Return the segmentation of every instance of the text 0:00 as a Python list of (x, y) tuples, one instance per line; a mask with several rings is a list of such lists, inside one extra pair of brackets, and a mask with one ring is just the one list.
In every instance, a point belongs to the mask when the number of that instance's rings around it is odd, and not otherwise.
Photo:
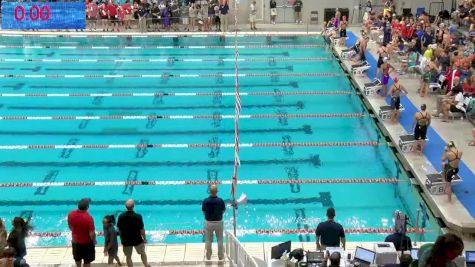
[(23, 6), (17, 6), (15, 9), (15, 18), (17, 21), (21, 21), (25, 19), (26, 17), (26, 20), (31, 20), (35, 21), (39, 19), (42, 20), (49, 20), (51, 17), (51, 10), (49, 6), (44, 6), (40, 8), (39, 6), (35, 5), (34, 5), (30, 8), (29, 13), (29, 19), (27, 16), (27, 12)]

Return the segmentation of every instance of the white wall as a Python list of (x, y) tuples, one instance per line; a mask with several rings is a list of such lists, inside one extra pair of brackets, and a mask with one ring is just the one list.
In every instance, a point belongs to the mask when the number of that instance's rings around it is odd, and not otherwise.
[[(361, 1), (365, 4), (366, 0), (303, 0), (303, 20), (305, 24), (309, 19), (311, 11), (318, 11), (319, 15), (319, 22), (321, 22), (323, 18), (325, 8), (348, 8), (350, 11), (350, 22), (352, 22), (352, 12), (355, 6), (359, 5)], [(417, 8), (420, 7), (425, 7), (427, 12), (429, 11), (429, 6), (431, 2), (444, 2), (445, 8), (450, 11), (452, 0), (437, 0), (433, 1), (429, 0), (396, 0), (399, 13), (401, 13), (402, 8), (411, 8), (414, 15)], [(230, 9), (234, 9), (234, 1), (238, 1), (239, 5), (239, 23), (242, 24), (248, 21), (249, 7), (252, 0), (229, 0)], [(259, 11), (264, 10), (264, 18), (263, 23), (269, 23), (270, 21), (269, 0), (260, 0), (256, 0), (258, 4)], [(286, 4), (288, 0), (276, 0), (278, 6), (282, 5), (285, 1)], [(382, 4), (383, 0), (372, 0), (374, 4)], [(356, 22), (358, 17), (358, 12), (354, 12), (356, 17), (353, 22)], [(263, 8), (259, 6), (261, 1), (262, 1)], [(234, 16), (232, 10), (232, 16)], [(436, 7), (433, 12), (435, 11)]]

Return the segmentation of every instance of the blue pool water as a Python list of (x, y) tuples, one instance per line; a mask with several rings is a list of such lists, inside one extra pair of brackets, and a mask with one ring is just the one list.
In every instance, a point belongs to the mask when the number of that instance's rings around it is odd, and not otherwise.
[[(370, 142), (381, 142), (379, 146), (242, 147), (239, 180), (283, 180), (399, 178), (396, 184), (385, 183), (273, 184), (239, 184), (236, 195), (247, 194), (248, 204), (239, 207), (237, 214), (239, 230), (312, 229), (324, 219), (327, 207), (335, 207), (338, 221), (347, 229), (368, 228), (393, 228), (393, 211), (400, 210), (408, 214), (415, 226), (417, 214), (421, 209), (419, 223), (428, 233), (411, 236), (416, 240), (431, 241), (440, 233), (440, 228), (406, 175), (332, 54), (325, 48), (282, 47), (324, 44), (320, 37), (238, 37), (240, 59), (258, 59), (239, 62), (239, 74), (276, 74), (269, 77), (239, 77), (241, 93), (263, 92), (269, 95), (242, 95), (242, 115), (342, 114), (347, 113), (367, 115), (360, 118), (243, 118), (240, 123), (241, 143)], [(235, 74), (234, 50), (230, 48), (179, 48), (179, 46), (233, 46), (235, 38), (127, 38), (3, 37), (0, 50), (0, 74), (17, 76), (0, 78), (1, 94), (16, 94), (1, 98), (0, 116), (59, 116), (234, 115), (234, 95), (225, 95), (235, 91), (235, 77), (111, 78), (102, 76), (95, 78), (42, 78), (20, 75), (60, 75), (221, 74)], [(0, 183), (166, 181), (230, 181), (233, 173), (233, 147), (208, 148), (81, 149), (2, 150), (0, 157)], [(133, 198), (137, 201), (137, 211), (143, 215), (151, 242), (201, 242), (203, 236), (166, 234), (170, 230), (200, 230), (204, 227), (200, 203), (208, 194), (208, 185), (108, 185), (104, 186), (65, 186), (0, 188), (0, 219), (9, 220), (16, 216), (30, 217), (36, 233), (68, 232), (66, 217), (80, 198), (89, 197), (93, 200), (90, 210), (95, 219), (97, 229), (102, 230), (101, 221), (106, 214), (120, 214), (126, 199)], [(1, 145), (128, 144), (229, 144), (234, 142), (234, 119), (200, 119), (66, 120), (0, 120)], [(215, 93), (207, 96), (107, 97), (21, 97), (17, 95), (30, 93), (55, 94), (86, 93)], [(242, 241), (315, 241), (314, 234), (258, 234), (249, 232), (240, 236)], [(66, 245), (69, 241), (67, 236), (55, 237), (32, 237), (29, 244), (41, 246)], [(384, 235), (353, 233), (346, 238), (351, 241), (380, 241)], [(220, 195), (230, 204), (231, 185), (219, 185)], [(297, 76), (298, 73), (333, 73), (329, 77)], [(225, 218), (227, 228), (232, 230), (232, 213), (229, 205)], [(315, 95), (307, 92), (330, 92), (343, 91), (350, 94)], [(141, 46), (145, 48), (118, 49), (117, 46)], [(302, 57), (328, 59), (302, 61)], [(88, 47), (109, 45), (110, 49)], [(271, 45), (267, 48), (254, 48), (258, 45)]]

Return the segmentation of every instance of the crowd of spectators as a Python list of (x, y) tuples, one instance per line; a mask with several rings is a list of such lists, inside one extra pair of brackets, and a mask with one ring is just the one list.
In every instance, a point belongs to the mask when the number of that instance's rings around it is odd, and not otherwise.
[(153, 31), (178, 31), (178, 25), (181, 24), (185, 25), (184, 31), (227, 31), (229, 20), (228, 18), (229, 10), (228, 0), (193, 0), (189, 1), (188, 5), (183, 5), (177, 0), (155, 0), (151, 2), (144, 0), (135, 0), (131, 2), (127, 0), (121, 5), (114, 2), (114, 0), (87, 0), (87, 10), (86, 10), (88, 30), (94, 31), (98, 30), (107, 31), (124, 31), (129, 29), (136, 28), (142, 32)]

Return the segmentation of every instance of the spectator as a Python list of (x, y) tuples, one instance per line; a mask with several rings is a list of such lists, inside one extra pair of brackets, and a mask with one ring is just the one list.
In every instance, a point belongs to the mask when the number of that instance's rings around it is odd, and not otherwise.
[(189, 18), (190, 28), (188, 30), (190, 31), (194, 31), (194, 29), (196, 22), (196, 10), (195, 5), (194, 3), (190, 3), (190, 5), (188, 9), (189, 14)]
[(92, 217), (88, 212), (89, 207), (91, 200), (88, 198), (84, 198), (79, 201), (78, 205), (78, 209), (73, 211), (69, 213), (68, 218), (68, 225), (72, 233), (72, 247), (73, 257), (78, 267), (82, 266), (87, 267), (95, 260), (95, 250), (96, 238), (94, 221)]
[(219, 260), (224, 260), (223, 232), (224, 231), (223, 220), (223, 215), (226, 209), (225, 204), (223, 200), (217, 196), (218, 190), (217, 185), (212, 185), (210, 188), (210, 196), (202, 201), (202, 210), (204, 214), (205, 218), (206, 257), (207, 261), (211, 259), (212, 251), (212, 245), (213, 237), (215, 234), (217, 239), (218, 245), (218, 256)]
[(455, 75), (453, 82), (451, 90), (447, 93), (447, 96), (453, 97), (457, 95), (458, 93), (463, 92), (463, 88), (460, 82), (460, 77), (456, 76)]
[(466, 82), (463, 86), (463, 90), (464, 94), (468, 94), (470, 96), (475, 96), (475, 74), (472, 74), (470, 78), (468, 78)]
[(215, 13), (215, 22), (214, 20), (216, 31), (221, 31), (221, 21), (220, 16), (219, 5), (215, 5), (214, 9)]
[(178, 31), (179, 29), (178, 24), (179, 26), (180, 20), (180, 8), (177, 3), (176, 4), (174, 0), (170, 5), (171, 11), (171, 21), (172, 25), (171, 26), (174, 31)]
[(400, 108), (400, 96), (403, 91), (407, 96), (408, 92), (399, 82), (399, 78), (395, 76), (394, 81), (394, 83), (392, 87), (388, 93), (391, 97), (391, 105), (392, 109), (391, 122), (394, 123), (399, 122), (399, 118), (400, 114), (399, 110)]
[(160, 29), (160, 22), (161, 12), (158, 3), (153, 3), (152, 6), (150, 13), (151, 17), (151, 27), (152, 31), (159, 31)]
[(27, 267), (28, 265), (25, 261), (24, 259), (20, 259), (16, 257), (16, 252), (14, 248), (8, 247), (10, 248), (6, 248), (3, 254), (3, 257), (0, 257), (0, 267)]
[(101, 20), (102, 28), (103, 26), (103, 31), (108, 31), (109, 22), (108, 15), (107, 7), (106, 3), (102, 3), (98, 8), (99, 8), (99, 15)]
[(171, 9), (168, 3), (167, 3), (165, 7), (162, 12), (162, 16), (163, 24), (165, 30), (168, 31), (171, 29)]
[(97, 20), (99, 9), (97, 5), (94, 1), (95, 0), (89, 0), (89, 1), (87, 5), (87, 18), (89, 22), (89, 30), (96, 30), (97, 26)]
[(256, 20), (257, 10), (256, 1), (252, 1), (251, 5), (250, 6), (250, 11), (249, 18), (251, 30), (257, 30), (256, 25)]
[(141, 215), (134, 212), (135, 200), (130, 199), (125, 203), (127, 211), (123, 213), (119, 216), (117, 225), (121, 239), (121, 242), (123, 246), (123, 251), (126, 257), (127, 267), (133, 267), (132, 256), (132, 249), (135, 248), (136, 252), (141, 255), (141, 260), (145, 267), (149, 267), (145, 250), (145, 244), (147, 243), (143, 220)]
[(146, 22), (148, 14), (148, 9), (147, 11), (146, 6), (143, 2), (139, 7), (138, 12), (137, 10), (138, 17), (139, 23), (138, 21), (140, 32), (143, 33), (147, 32), (147, 24)]
[(458, 174), (459, 170), (459, 166), (463, 153), (464, 152), (456, 147), (454, 142), (450, 141), (445, 148), (444, 154), (442, 158), (442, 174), (445, 179), (446, 183), (446, 189), (448, 197), (448, 201), (451, 202), (452, 198), (452, 193), (451, 182), (456, 175)]
[(457, 258), (463, 252), (464, 246), (463, 242), (460, 237), (454, 234), (448, 233), (438, 237), (432, 249), (425, 252), (419, 257), (419, 267), (454, 267), (456, 266), (453, 260)]
[(4, 223), (2, 219), (0, 217), (0, 257), (1, 259), (4, 250), (8, 244), (7, 241), (7, 231)]
[(104, 255), (109, 257), (108, 258), (108, 263), (109, 265), (113, 264), (113, 262), (115, 259), (119, 266), (123, 266), (122, 265), (118, 256), (118, 245), (117, 232), (114, 225), (115, 223), (115, 219), (113, 215), (109, 215), (104, 217), (103, 222), (103, 229), (105, 242), (104, 243)]
[(430, 113), (426, 111), (426, 105), (422, 103), (421, 107), (421, 111), (417, 112), (414, 118), (413, 126), (414, 132), (414, 137), (416, 141), (417, 145), (416, 151), (418, 151), (421, 155), (424, 151), (426, 140), (427, 130), (430, 125), (431, 121), (431, 117)]
[(302, 13), (303, 4), (302, 0), (296, 0), (294, 3), (294, 10), (295, 14), (296, 24), (298, 24), (302, 23)]
[(228, 19), (229, 13), (229, 8), (227, 0), (221, 0), (221, 4), (219, 5), (220, 21), (222, 25), (221, 24), (221, 29), (223, 33), (228, 31), (228, 23), (229, 17)]
[(270, 0), (270, 11), (271, 23), (275, 25), (276, 24), (277, 10), (277, 4), (275, 0)]
[(196, 11), (195, 9), (196, 15), (196, 23), (198, 27), (198, 31), (202, 31), (202, 27), (204, 23), (204, 18), (202, 10), (202, 6), (198, 4), (197, 6), (196, 4)]
[(412, 249), (411, 238), (404, 233), (396, 232), (389, 235), (385, 238), (385, 242), (389, 242), (393, 243), (397, 251), (402, 251), (402, 252), (406, 251), (410, 251)]
[(334, 221), (336, 213), (334, 208), (328, 208), (326, 213), (328, 220), (324, 222), (319, 223), (316, 230), (316, 236), (317, 250), (324, 250), (328, 247), (340, 247), (340, 242), (344, 250), (346, 245), (345, 242), (345, 234), (342, 225)]
[(429, 86), (429, 84), (435, 80), (437, 76), (438, 72), (437, 71), (435, 62), (430, 62), (425, 68), (421, 78), (421, 85), (419, 90), (420, 96), (421, 97), (427, 97)]
[(125, 30), (130, 29), (131, 29), (131, 22), (133, 19), (133, 12), (132, 8), (130, 4), (130, 0), (126, 0), (122, 8), (125, 13), (125, 21), (124, 26)]
[(14, 248), (16, 252), (16, 258), (23, 259), (27, 254), (25, 242), (26, 237), (29, 235), (32, 228), (29, 224), (29, 222), (26, 222), (23, 218), (19, 217), (15, 217), (12, 222), (13, 228), (8, 236), (7, 240), (8, 246)]
[(208, 0), (208, 14), (207, 19), (205, 25), (205, 30), (207, 31), (211, 31), (214, 21), (215, 13), (214, 9), (215, 5), (212, 0)]

